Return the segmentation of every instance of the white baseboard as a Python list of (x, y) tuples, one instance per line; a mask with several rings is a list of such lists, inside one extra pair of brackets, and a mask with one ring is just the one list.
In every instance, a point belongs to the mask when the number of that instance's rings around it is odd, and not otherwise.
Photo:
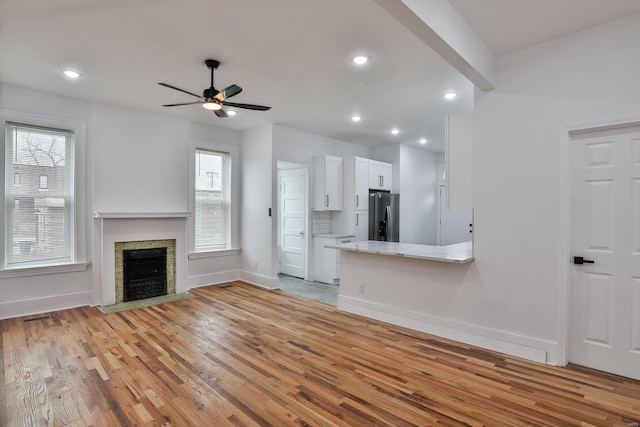
[(279, 277), (271, 277), (254, 273), (242, 269), (240, 279), (253, 285), (268, 289), (279, 289)]
[(187, 281), (188, 289), (218, 284), (240, 280), (241, 276), (241, 270), (231, 270), (227, 271), (219, 272), (195, 276), (189, 276)]
[(91, 293), (87, 291), (69, 294), (25, 300), (0, 303), (0, 319), (5, 319), (31, 315), (67, 309), (77, 307), (91, 305)]
[(533, 361), (541, 363), (557, 364), (558, 347), (557, 343), (456, 321), (373, 302), (340, 295), (338, 299), (338, 309), (355, 314), (441, 337)]

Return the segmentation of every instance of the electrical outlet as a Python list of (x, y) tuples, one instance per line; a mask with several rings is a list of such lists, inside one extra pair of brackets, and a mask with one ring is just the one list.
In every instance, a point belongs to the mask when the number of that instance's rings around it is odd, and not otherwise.
[(365, 285), (363, 284), (359, 284), (358, 291), (359, 294), (364, 294), (365, 289)]

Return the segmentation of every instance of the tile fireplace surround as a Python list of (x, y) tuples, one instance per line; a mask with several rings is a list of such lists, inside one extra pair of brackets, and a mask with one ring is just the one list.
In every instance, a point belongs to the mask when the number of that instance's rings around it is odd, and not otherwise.
[[(168, 293), (181, 293), (186, 292), (187, 282), (187, 223), (188, 213), (109, 213), (99, 212), (94, 214), (94, 224), (96, 234), (99, 238), (98, 246), (100, 253), (100, 268), (94, 269), (94, 305), (108, 306), (122, 301), (122, 293), (116, 291), (118, 280), (122, 284), (122, 278), (121, 253), (122, 249), (174, 246), (173, 252), (175, 259), (175, 264), (173, 289), (168, 288)], [(118, 249), (120, 253), (120, 269), (117, 266), (116, 246), (119, 242)], [(167, 246), (167, 240), (172, 242)], [(168, 256), (171, 251), (168, 247)], [(167, 268), (172, 268), (170, 263)]]
[(176, 255), (174, 238), (167, 240), (151, 240), (137, 241), (115, 242), (115, 275), (116, 303), (124, 302), (124, 297), (125, 293), (124, 286), (124, 251), (129, 250), (147, 249), (166, 248), (167, 284), (167, 295), (175, 294), (175, 265)]

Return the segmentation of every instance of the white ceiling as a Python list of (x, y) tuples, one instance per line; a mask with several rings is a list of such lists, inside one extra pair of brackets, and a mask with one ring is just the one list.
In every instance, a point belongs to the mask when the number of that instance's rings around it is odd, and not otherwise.
[(636, 0), (448, 0), (465, 19), (486, 45), (494, 54), (499, 55), (535, 45), (591, 27), (640, 12), (640, 1)]
[[(419, 137), (428, 138), (427, 150), (443, 151), (444, 115), (473, 108), (473, 87), (470, 83), (372, 0), (136, 0), (0, 0), (0, 81), (77, 98), (122, 105), (173, 115), (232, 129), (244, 129), (271, 122), (340, 140), (373, 146), (395, 143), (417, 144)], [(450, 0), (494, 53), (500, 53), (536, 44), (559, 35), (640, 11), (640, 0)], [(245, 90), (229, 101), (272, 106), (269, 112), (239, 110), (236, 117), (219, 118), (195, 105), (164, 109), (161, 104), (194, 101), (191, 96), (156, 85), (162, 81), (199, 94), (209, 86), (209, 71), (202, 62), (209, 57), (221, 61), (214, 84), (219, 90), (235, 82)], [(78, 81), (66, 81), (59, 71), (68, 67), (79, 70), (84, 76)], [(371, 62), (357, 68), (349, 60), (355, 54), (369, 55)], [(445, 102), (440, 95), (451, 89), (461, 94), (454, 102)], [(353, 113), (364, 117), (357, 125), (349, 121)], [(390, 134), (392, 126), (402, 130), (396, 137)]]

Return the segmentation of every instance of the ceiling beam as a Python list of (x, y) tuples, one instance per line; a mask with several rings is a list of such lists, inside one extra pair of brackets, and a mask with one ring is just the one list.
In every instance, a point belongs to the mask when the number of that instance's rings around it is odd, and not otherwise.
[(492, 82), (495, 63), (495, 57), (464, 19), (447, 0), (375, 0), (379, 5), (468, 79), (478, 88), (483, 91), (489, 91), (495, 88)]

